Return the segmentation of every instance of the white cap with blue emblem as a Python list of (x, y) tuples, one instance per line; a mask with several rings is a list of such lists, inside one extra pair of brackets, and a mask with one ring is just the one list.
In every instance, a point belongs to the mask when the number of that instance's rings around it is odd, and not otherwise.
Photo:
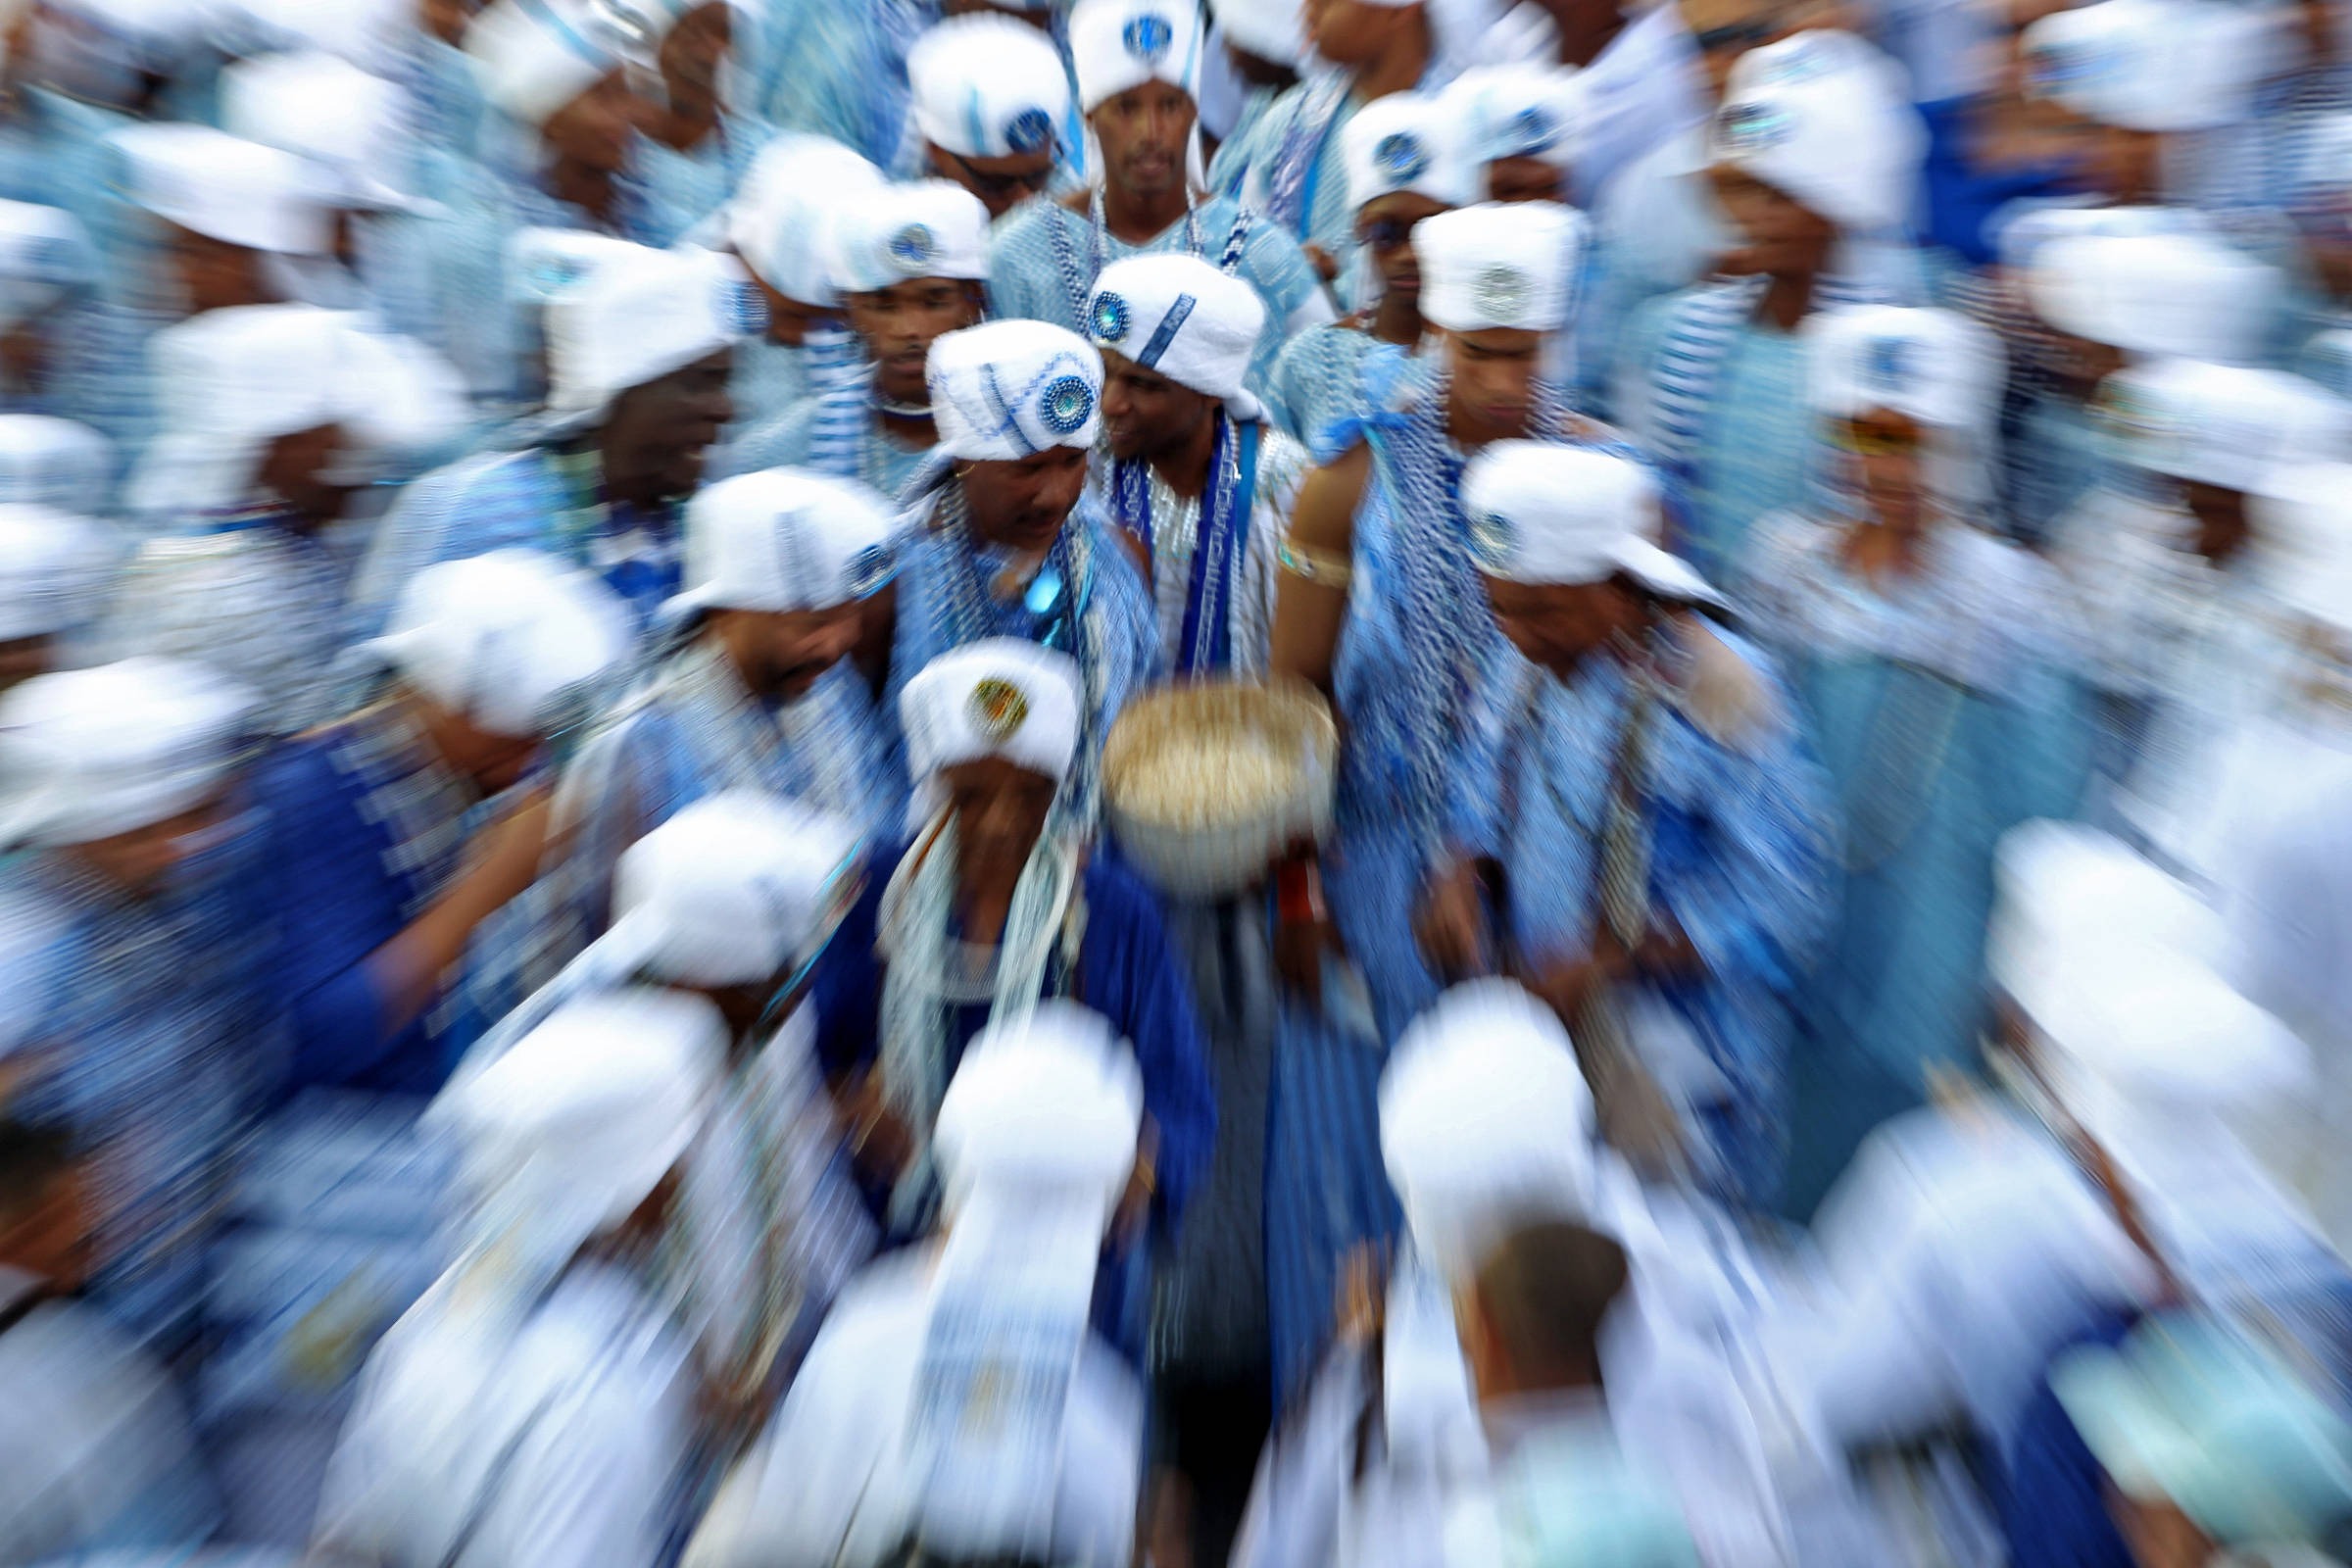
[(1100, 400), (1103, 377), (1101, 355), (1086, 340), (1062, 328), (1033, 320), (1001, 320), (943, 335), (932, 346), (925, 373), (944, 455), (966, 461), (1020, 461), (1054, 447), (1092, 448), (1100, 427)]
[(1036, 26), (1005, 17), (974, 15), (949, 19), (927, 31), (907, 54), (907, 72), (916, 127), (929, 143), (963, 158), (1006, 158), (1051, 149), (1072, 104), (1068, 75), (1050, 38)]

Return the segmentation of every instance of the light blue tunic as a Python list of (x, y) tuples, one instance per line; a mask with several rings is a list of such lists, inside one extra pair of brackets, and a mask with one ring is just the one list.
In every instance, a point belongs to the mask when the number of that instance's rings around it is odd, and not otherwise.
[(779, 130), (804, 131), (836, 138), (883, 170), (903, 169), (908, 123), (908, 90), (905, 58), (912, 43), (939, 18), (937, 0), (798, 0), (798, 4), (771, 6), (761, 67), (761, 113)]
[[(1301, 82), (1274, 98), (1259, 114), (1220, 146), (1208, 172), (1210, 190), (1248, 203), (1296, 234), (1300, 243), (1320, 245), (1340, 266), (1344, 277), (1357, 248), (1354, 227), (1356, 210), (1349, 191), (1343, 141), (1345, 126), (1361, 106), (1343, 77)], [(1284, 177), (1286, 149), (1291, 163), (1304, 165)]]
[(1984, 926), (1991, 906), (1993, 852), (2001, 833), (2027, 818), (2070, 816), (2081, 788), (2088, 742), (2057, 635), (2070, 621), (2067, 598), (2052, 569), (2030, 554), (1954, 523), (1933, 536), (1920, 576), (1887, 590), (1871, 587), (1844, 564), (1841, 525), (1785, 514), (1758, 532), (1751, 557), (1751, 596), (1760, 623), (1785, 660), (1844, 816), (1841, 915), (1803, 1000), (1794, 1160), (1785, 1200), (1791, 1213), (1806, 1213), (1873, 1125), (1921, 1102), (1928, 1067), (1970, 1068), (1983, 1020)]
[(1291, 339), (1277, 358), (1261, 394), (1270, 420), (1315, 451), (1323, 436), (1335, 426), (1368, 417), (1377, 409), (1386, 406), (1398, 379), (1420, 367), (1401, 347), (1375, 338), (1368, 329), (1338, 321), (1313, 328)]
[[(723, 475), (781, 466), (812, 466), (820, 456), (819, 430), (825, 411), (822, 397), (811, 395), (771, 420), (745, 432), (721, 454), (715, 467)], [(864, 394), (862, 376), (858, 384), (831, 395), (850, 399), (856, 404), (857, 457), (855, 477), (887, 497), (898, 497), (918, 477), (936, 449), (908, 446), (892, 435), (871, 412)]]
[[(1015, 212), (1000, 226), (992, 250), (989, 293), (995, 317), (1043, 320), (1084, 334), (1082, 309), (1102, 267), (1135, 255), (1189, 252), (1220, 266), (1243, 215), (1242, 207), (1221, 195), (1200, 204), (1192, 220), (1180, 220), (1143, 246), (1131, 246), (1108, 232), (1098, 234), (1088, 217), (1054, 201), (1033, 201)], [(1254, 213), (1250, 218), (1236, 274), (1257, 292), (1268, 313), (1250, 376), (1251, 385), (1262, 385), (1291, 330), (1295, 314), (1318, 304), (1319, 283), (1293, 237), (1277, 225)]]
[(666, 246), (679, 241), (731, 198), (759, 152), (774, 134), (764, 121), (722, 111), (716, 130), (685, 152), (641, 135), (631, 159), (644, 188), (649, 243)]

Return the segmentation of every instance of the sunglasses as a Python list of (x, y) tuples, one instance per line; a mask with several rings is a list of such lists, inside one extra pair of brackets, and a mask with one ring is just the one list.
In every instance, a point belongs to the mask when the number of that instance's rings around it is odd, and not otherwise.
[(1709, 28), (1694, 35), (1694, 40), (1701, 53), (1714, 53), (1726, 49), (1759, 46), (1772, 37), (1775, 29), (1770, 24), (1750, 21)]
[(1385, 219), (1359, 225), (1358, 234), (1363, 243), (1375, 250), (1392, 250), (1404, 244), (1409, 240), (1415, 224), (1398, 219)]
[(1031, 173), (996, 174), (980, 171), (961, 155), (947, 153), (948, 157), (954, 162), (973, 188), (983, 199), (1037, 195), (1047, 187), (1053, 176), (1053, 165)]
[(1915, 432), (1840, 423), (1836, 434), (1836, 443), (1842, 449), (1864, 458), (1906, 456), (1916, 452), (1921, 442)]

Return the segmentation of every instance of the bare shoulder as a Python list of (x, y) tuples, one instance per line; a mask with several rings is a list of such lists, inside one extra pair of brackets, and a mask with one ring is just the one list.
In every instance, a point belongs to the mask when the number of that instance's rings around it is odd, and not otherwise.
[(1788, 716), (1775, 681), (1765, 670), (1762, 654), (1700, 615), (1685, 613), (1675, 617), (1672, 630), (1688, 661), (1680, 684), (1680, 708), (1695, 726), (1717, 744), (1736, 751), (1755, 753), (1767, 737), (1786, 723)]
[(1345, 549), (1351, 545), (1355, 513), (1365, 495), (1371, 472), (1371, 455), (1368, 445), (1359, 441), (1332, 462), (1309, 470), (1302, 482), (1293, 518), (1292, 535), (1298, 543), (1329, 549)]

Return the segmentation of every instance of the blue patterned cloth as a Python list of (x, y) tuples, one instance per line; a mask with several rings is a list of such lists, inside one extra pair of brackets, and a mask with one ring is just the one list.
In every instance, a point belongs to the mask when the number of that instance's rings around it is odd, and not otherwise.
[(2035, 557), (1954, 523), (1936, 536), (1919, 577), (1887, 593), (1861, 581), (1842, 561), (1840, 525), (1785, 514), (1759, 531), (1750, 560), (1750, 599), (1760, 625), (1786, 663), (1846, 822), (1839, 918), (1804, 995), (1795, 1160), (1786, 1200), (1791, 1213), (1807, 1212), (1876, 1123), (1921, 1102), (1928, 1067), (1972, 1065), (1983, 1021), (1984, 929), (1992, 899), (1992, 856), (2001, 833), (2030, 817), (2070, 815), (2082, 788), (2089, 737), (2056, 630), (2071, 620), (2056, 574)]
[(0, 864), (0, 918), (11, 955), (0, 984), (26, 1025), (19, 1055), (27, 1076), (9, 1102), (12, 1115), (66, 1128), (93, 1161), (98, 1260), (89, 1295), (117, 1323), (167, 1355), (184, 1348), (195, 1328), (204, 1263), (204, 1239), (214, 1223), (223, 1159), (253, 1107), (282, 1070), (281, 1048), (261, 977), (270, 931), (256, 903), (254, 815), (248, 808), (222, 825), (221, 836), (150, 897), (130, 898), (55, 852), (40, 852)]
[[(1108, 232), (1098, 234), (1089, 217), (1054, 200), (1031, 201), (1001, 222), (992, 247), (989, 296), (995, 317), (1038, 319), (1085, 334), (1083, 309), (1095, 276), (1098, 252), (1102, 266), (1137, 255), (1190, 252), (1219, 266), (1244, 216), (1240, 204), (1221, 196), (1200, 203), (1192, 221), (1180, 220), (1143, 246), (1131, 246)], [(1266, 307), (1267, 319), (1249, 379), (1252, 387), (1263, 383), (1299, 312), (1324, 309), (1318, 280), (1292, 235), (1261, 217), (1251, 214), (1236, 274), (1252, 287)]]
[[(1788, 1059), (1791, 1004), (1831, 917), (1833, 826), (1825, 782), (1789, 716), (1787, 697), (1764, 656), (1727, 631), (1707, 624), (1665, 633), (1668, 691), (1652, 722), (1642, 801), (1650, 845), (1648, 898), (1653, 912), (1680, 927), (1704, 964), (1703, 978), (1643, 986), (1644, 1001), (1662, 1004), (1704, 1053), (1678, 1084), (1654, 1061), (1662, 1087), (1685, 1104), (1700, 1143), (1695, 1168), (1723, 1198), (1747, 1205), (1769, 1200), (1777, 1187), (1788, 1130)], [(1491, 834), (1468, 845), (1505, 867), (1509, 947), (1537, 969), (1585, 957), (1599, 917), (1600, 857), (1618, 753), (1635, 687), (1615, 659), (1591, 658), (1565, 680), (1541, 671), (1511, 651), (1483, 692), (1479, 735), (1460, 779), (1465, 797), (1500, 804)], [(1737, 660), (1755, 684), (1754, 713), (1723, 734), (1684, 697), (1694, 650)]]
[(389, 76), (408, 91), (413, 152), (409, 187), (429, 200), (442, 200), (447, 193), (443, 182), (452, 171), (451, 158), (471, 161), (487, 107), (478, 74), (466, 53), (418, 27), (407, 32), (405, 44), (390, 64)]
[(369, 636), (380, 630), (405, 584), (426, 565), (472, 558), (504, 548), (527, 548), (549, 553), (596, 573), (629, 608), (641, 632), (650, 625), (661, 604), (680, 591), (681, 503), (667, 503), (650, 511), (602, 499), (598, 454), (590, 447), (533, 447), (470, 458), (425, 475), (411, 486), (383, 520), (353, 588), (357, 627)]
[(906, 57), (914, 40), (939, 18), (938, 0), (797, 0), (797, 4), (769, 7), (768, 32), (761, 49), (762, 114), (779, 130), (804, 131), (833, 137), (885, 171), (902, 169), (910, 115)]
[(1218, 149), (1208, 171), (1209, 188), (1256, 208), (1296, 236), (1299, 243), (1320, 245), (1346, 271), (1357, 248), (1354, 227), (1356, 212), (1348, 187), (1344, 143), (1344, 128), (1361, 106), (1343, 75), (1302, 81), (1274, 98), (1253, 121), (1239, 128)]
[(637, 140), (632, 162), (645, 194), (647, 243), (665, 246), (678, 242), (730, 199), (759, 153), (774, 133), (767, 124), (757, 118), (722, 111), (715, 131), (685, 152), (641, 135)]
[(1399, 378), (1422, 367), (1399, 346), (1380, 341), (1367, 330), (1336, 321), (1298, 333), (1283, 347), (1260, 393), (1270, 420), (1312, 448), (1335, 426), (1361, 421), (1389, 403)]
[[(761, 337), (738, 345), (735, 371), (729, 387), (737, 416), (722, 437), (721, 454), (736, 449), (755, 432), (785, 417), (813, 393), (810, 356), (806, 346), (792, 346)], [(713, 473), (736, 471), (725, 467), (723, 455), (713, 463)]]
[(826, 468), (827, 443), (823, 438), (827, 397), (840, 406), (834, 412), (857, 428), (854, 473), (837, 476), (857, 478), (884, 496), (894, 498), (905, 492), (923, 471), (936, 449), (905, 445), (888, 431), (873, 412), (866, 392), (871, 372), (858, 374), (851, 384), (807, 397), (769, 421), (746, 430), (720, 453), (713, 469), (724, 476), (781, 466)]

